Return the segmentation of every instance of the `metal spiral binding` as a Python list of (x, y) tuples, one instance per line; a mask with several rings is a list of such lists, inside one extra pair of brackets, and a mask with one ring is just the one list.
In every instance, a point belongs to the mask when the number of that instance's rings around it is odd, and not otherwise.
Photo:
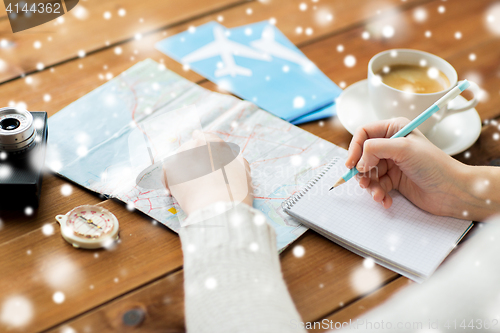
[(281, 204), (281, 208), (284, 209), (291, 209), (295, 203), (307, 193), (321, 178), (336, 164), (339, 159), (340, 158), (335, 158), (327, 164), (319, 174), (312, 179), (305, 185), (303, 189), (299, 191), (290, 197)]

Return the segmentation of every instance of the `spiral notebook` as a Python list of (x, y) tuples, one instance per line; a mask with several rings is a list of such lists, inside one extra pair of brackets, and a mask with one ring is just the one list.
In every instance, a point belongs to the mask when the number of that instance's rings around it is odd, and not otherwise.
[(356, 180), (352, 180), (330, 191), (331, 186), (347, 171), (341, 158), (335, 158), (325, 166), (323, 170), (302, 189), (283, 202), (282, 207), (286, 213), (300, 220), (303, 224), (336, 243), (363, 257), (371, 257), (379, 264), (418, 282), (422, 282), (432, 274), (472, 226), (472, 222), (448, 217), (435, 216), (418, 208), (396, 191), (392, 191), (393, 204), (389, 209), (385, 209), (364, 190), (360, 188)]

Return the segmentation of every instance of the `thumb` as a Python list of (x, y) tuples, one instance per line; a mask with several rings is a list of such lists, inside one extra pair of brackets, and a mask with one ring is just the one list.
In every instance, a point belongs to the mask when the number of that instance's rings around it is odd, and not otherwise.
[(405, 138), (385, 139), (387, 138), (377, 138), (373, 139), (369, 139), (364, 142), (362, 155), (356, 166), (359, 172), (366, 172), (375, 167), (376, 167), (381, 159), (388, 159), (393, 160), (397, 165), (409, 152), (409, 141)]

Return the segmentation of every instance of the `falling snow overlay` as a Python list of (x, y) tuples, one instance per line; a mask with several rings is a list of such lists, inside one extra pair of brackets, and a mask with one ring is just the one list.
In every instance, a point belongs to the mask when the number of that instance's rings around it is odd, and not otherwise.
[[(255, 198), (253, 206), (264, 213), (278, 234), (278, 246), (281, 250), (301, 235), (306, 229), (280, 209), (281, 202), (300, 189), (334, 156), (345, 154), (344, 150), (259, 109), (251, 103), (229, 96), (211, 92), (177, 75), (151, 60), (146, 60), (129, 69), (49, 118), (49, 125), (51, 129), (47, 160), (47, 165), (65, 177), (93, 191), (120, 199), (131, 207), (145, 213), (174, 230), (178, 229), (185, 215), (177, 204), (160, 185), (155, 189), (140, 187), (147, 183), (161, 184), (155, 168), (143, 175), (138, 186), (136, 180), (139, 173), (152, 163), (148, 150), (148, 143), (154, 159), (167, 155), (189, 140), (194, 129), (202, 129), (219, 136), (224, 140), (238, 144), (251, 167)], [(196, 115), (187, 117), (199, 119), (193, 123), (181, 120), (189, 105), (196, 105)], [(62, 193), (68, 193), (69, 189), (63, 188)], [(68, 131), (75, 135), (67, 137)], [(96, 123), (93, 118), (101, 120)]]

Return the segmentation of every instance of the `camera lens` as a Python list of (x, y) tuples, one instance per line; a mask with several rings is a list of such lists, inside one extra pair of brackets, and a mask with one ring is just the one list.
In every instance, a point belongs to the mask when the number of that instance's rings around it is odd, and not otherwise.
[(10, 107), (0, 108), (0, 151), (19, 153), (35, 146), (36, 133), (32, 114), (26, 110), (18, 109)]
[(8, 119), (2, 119), (4, 120), (0, 121), (0, 128), (4, 130), (13, 130), (19, 127), (21, 123), (20, 122), (18, 119), (10, 118), (6, 118)]

